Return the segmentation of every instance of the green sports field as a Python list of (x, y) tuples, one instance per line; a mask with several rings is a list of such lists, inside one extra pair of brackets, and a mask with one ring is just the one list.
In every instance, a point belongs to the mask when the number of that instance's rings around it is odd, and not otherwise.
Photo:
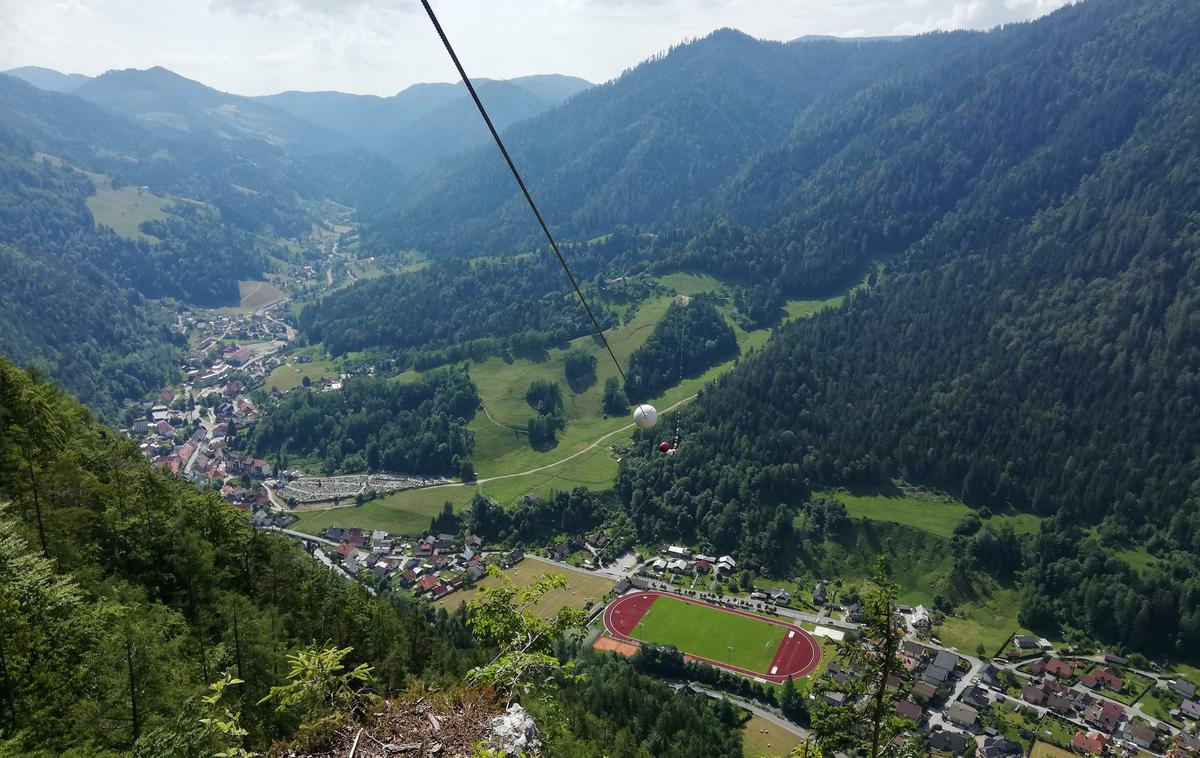
[(659, 596), (629, 635), (646, 643), (672, 645), (685, 653), (756, 672), (767, 672), (774, 657), (786, 633), (786, 627), (665, 596)]

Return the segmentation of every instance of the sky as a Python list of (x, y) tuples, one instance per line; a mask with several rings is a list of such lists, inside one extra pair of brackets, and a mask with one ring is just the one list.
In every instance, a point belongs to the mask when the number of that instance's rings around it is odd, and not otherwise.
[[(455, 73), (418, 0), (0, 0), (0, 70), (30, 64), (95, 76), (109, 69), (161, 66), (225, 91), (254, 96), (292, 89), (391, 95), (413, 83), (456, 80)], [(670, 46), (722, 27), (734, 27), (757, 37), (784, 40), (806, 35), (867, 36), (921, 33), (934, 30), (977, 29), (1039, 17), (1071, 0), (434, 0), (434, 9), (472, 77), (508, 78), (537, 73), (562, 73), (601, 83)]]

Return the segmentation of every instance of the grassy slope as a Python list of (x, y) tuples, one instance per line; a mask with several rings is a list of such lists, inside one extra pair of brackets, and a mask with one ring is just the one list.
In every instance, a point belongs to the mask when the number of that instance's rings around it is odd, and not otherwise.
[(101, 174), (88, 173), (96, 186), (96, 194), (87, 198), (86, 203), (97, 224), (110, 227), (119, 235), (129, 238), (157, 242), (158, 238), (142, 233), (139, 229), (140, 224), (146, 221), (165, 219), (168, 214), (163, 209), (172, 201), (148, 192), (143, 192), (134, 187), (113, 188), (108, 178)]
[[(863, 517), (878, 521), (887, 521), (913, 527), (947, 539), (952, 536), (955, 524), (971, 510), (959, 501), (948, 496), (929, 493), (906, 494), (900, 495), (890, 493), (862, 492), (852, 493), (842, 489), (832, 493), (845, 504), (852, 517)], [(1041, 520), (1032, 514), (1009, 513), (992, 516), (984, 522), (996, 529), (1009, 524), (1018, 533), (1035, 533)]]
[(655, 601), (632, 632), (631, 636), (645, 642), (673, 645), (683, 652), (758, 672), (766, 672), (787, 631), (784, 627), (732, 613), (660, 595)]

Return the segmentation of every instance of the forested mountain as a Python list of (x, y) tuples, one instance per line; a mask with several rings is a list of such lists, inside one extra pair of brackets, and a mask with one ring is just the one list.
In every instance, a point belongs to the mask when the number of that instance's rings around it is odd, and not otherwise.
[[(1200, 105), (1200, 6), (1180, 0), (1128, 4), (1091, 0), (1034, 24), (996, 34), (1013, 64), (979, 69), (959, 62), (970, 85), (962, 101), (933, 90), (907, 113), (913, 138), (876, 157), (870, 177), (901, 156), (924, 190), (910, 192), (909, 229), (894, 241), (913, 235), (882, 284), (854, 296), (846, 307), (783, 328), (769, 344), (703, 394), (685, 425), (690, 431), (679, 462), (706, 461), (639, 515), (643, 528), (666, 529), (685, 522), (716, 540), (719, 513), (712, 505), (736, 493), (742, 510), (741, 540), (755, 542), (807, 483), (880, 483), (895, 475), (942, 486), (978, 506), (1009, 507), (1054, 515), (1022, 553), (1028, 581), (1021, 620), (1037, 629), (1076, 628), (1102, 641), (1154, 653), (1194, 650), (1200, 642), (1200, 526), (1195, 489), (1200, 433), (1192, 378), (1200, 368), (1197, 299), (1200, 222), (1195, 213), (1200, 147), (1193, 121)], [(657, 475), (651, 459), (627, 463), (621, 490), (627, 498), (651, 489)], [(1164, 562), (1138, 573), (1105, 551), (1144, 544)], [(962, 195), (932, 227), (918, 220), (940, 206), (936, 175), (963, 186)], [(724, 541), (739, 527), (720, 520)], [(886, 208), (892, 196), (882, 192), (873, 207)], [(868, 203), (859, 215), (868, 226), (874, 209)], [(954, 168), (980, 167), (953, 181)], [(959, 562), (977, 561), (965, 545)], [(1006, 110), (1021, 123), (1004, 128)], [(971, 157), (990, 141), (987, 158)]]
[[(496, 655), (476, 642), (461, 611), (451, 615), (399, 597), (380, 598), (322, 568), (292, 542), (251, 529), (244, 515), (215, 495), (154, 470), (131, 441), (92, 423), (84, 408), (0, 358), (0, 655), (0, 753), (7, 755), (165, 758), (214, 754), (232, 745), (261, 752), (276, 740), (290, 740), (310, 712), (305, 702), (278, 709), (261, 698), (288, 681), (289, 653), (320, 647), (348, 648), (345, 665), (373, 667), (372, 692), (401, 700), (410, 686), (421, 692), (463, 692), (462, 674)], [(737, 714), (704, 698), (686, 699), (611, 659), (588, 653), (579, 662), (586, 679), (565, 678), (556, 698), (571, 719), (546, 723), (546, 747), (554, 755), (673, 756), (740, 756)], [(200, 697), (227, 674), (242, 680), (217, 708), (206, 705)], [(228, 718), (227, 705), (246, 734), (232, 741), (205, 718)], [(640, 712), (667, 713), (670, 718), (638, 719)], [(495, 697), (491, 692), (469, 693), (479, 703)], [(561, 645), (564, 659), (579, 654), (571, 645)]]
[[(505, 138), (554, 227), (566, 238), (585, 239), (611, 231), (617, 225), (659, 223), (678, 210), (706, 198), (757, 152), (786, 138), (797, 115), (847, 96), (896, 63), (899, 48), (893, 45), (806, 44), (801, 46), (759, 41), (729, 29), (637, 66), (617, 80), (582, 92), (558, 110), (512, 126)], [(512, 251), (534, 243), (533, 231), (502, 161), (486, 146), (428, 174), (408, 192), (395, 198), (395, 207), (369, 225), (380, 240), (404, 247), (415, 246), (435, 254)]]
[[(464, 86), (457, 83), (414, 84), (391, 97), (353, 95), (336, 92), (287, 92), (254, 99), (346, 136), (362, 148), (387, 157), (406, 175), (431, 168), (446, 157), (487, 141), (489, 137)], [(541, 75), (502, 80), (475, 79), (477, 90), (488, 105), (490, 114), (499, 129), (531, 117), (558, 104), (592, 84), (584, 80), (560, 75)]]
[(1, 73), (21, 79), (43, 90), (64, 93), (70, 93), (93, 78), (77, 73), (65, 74), (49, 68), (34, 66), (24, 66), (5, 71)]
[(157, 66), (146, 70), (130, 69), (109, 71), (75, 89), (74, 94), (114, 114), (134, 119), (153, 128), (203, 134), (233, 140), (253, 139), (284, 147), (298, 155), (335, 151), (348, 148), (352, 143), (340, 134), (300, 119), (255, 99), (221, 92)]

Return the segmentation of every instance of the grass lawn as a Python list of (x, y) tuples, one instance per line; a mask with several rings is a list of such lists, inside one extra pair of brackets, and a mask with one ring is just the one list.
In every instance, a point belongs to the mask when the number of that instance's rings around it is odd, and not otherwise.
[(1001, 703), (993, 703), (989, 709), (984, 711), (983, 721), (984, 725), (994, 727), (1006, 737), (1021, 743), (1027, 750), (1031, 739), (1021, 736), (1021, 730), (1025, 729), (1029, 735), (1036, 734), (1038, 726), (1036, 714), (1031, 718), (1026, 717), (1018, 706), (1011, 701)]
[[(546, 573), (563, 574), (567, 579), (567, 587), (547, 593), (535, 609), (535, 613), (543, 618), (551, 618), (563, 607), (584, 608), (587, 601), (598, 601), (613, 588), (614, 581), (594, 573), (560, 566), (552, 566), (527, 558), (504, 572), (506, 577), (516, 584), (527, 584)], [(502, 579), (486, 576), (473, 586), (460, 590), (434, 602), (435, 606), (452, 610), (476, 597), (478, 587), (496, 586), (505, 583)]]
[(1047, 715), (1038, 726), (1035, 734), (1039, 740), (1061, 748), (1069, 749), (1073, 738), (1078, 728), (1063, 720), (1053, 716)]
[(955, 648), (970, 655), (975, 655), (979, 644), (983, 643), (986, 656), (995, 656), (1010, 635), (1019, 630), (1018, 620), (1019, 596), (1015, 589), (999, 588), (983, 601), (962, 606), (956, 611), (966, 618), (950, 617), (934, 630), (944, 645)]
[(766, 672), (786, 633), (785, 627), (748, 617), (666, 596), (659, 596), (634, 629), (630, 636), (644, 642), (673, 645), (683, 652), (757, 672)]
[(1069, 750), (1060, 748), (1042, 741), (1035, 741), (1030, 754), (1030, 758), (1077, 758), (1076, 754)]
[(785, 758), (790, 755), (791, 750), (802, 743), (803, 739), (790, 731), (756, 715), (752, 715), (743, 727), (743, 751), (746, 758)]
[(118, 189), (113, 188), (108, 178), (99, 174), (89, 174), (94, 182), (97, 191), (85, 201), (97, 224), (112, 228), (116, 234), (127, 238), (158, 242), (157, 238), (139, 231), (140, 224), (147, 221), (165, 219), (168, 215), (164, 209), (170, 200), (129, 186)]
[(1145, 714), (1159, 720), (1165, 721), (1176, 726), (1181, 726), (1180, 722), (1169, 715), (1171, 710), (1178, 708), (1181, 704), (1181, 697), (1162, 687), (1154, 687), (1144, 694), (1139, 702), (1142, 710)]

